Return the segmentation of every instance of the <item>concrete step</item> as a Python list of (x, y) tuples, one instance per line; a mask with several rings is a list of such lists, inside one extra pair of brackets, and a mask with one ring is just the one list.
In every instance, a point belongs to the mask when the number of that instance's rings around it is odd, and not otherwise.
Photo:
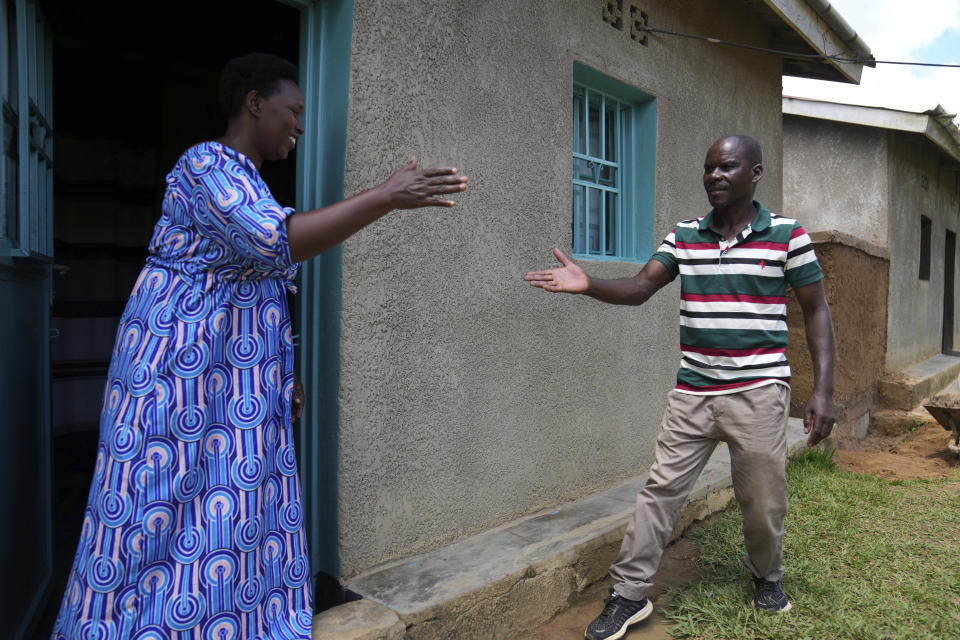
[(952, 384), (955, 384), (960, 373), (960, 357), (941, 354), (922, 362), (902, 370), (885, 374), (878, 382), (879, 392), (882, 408), (906, 411), (910, 411), (920, 406), (925, 398), (940, 392)]
[(384, 606), (368, 600), (358, 600), (334, 607), (316, 615), (313, 620), (312, 639), (317, 640), (405, 640), (405, 627), (396, 613)]
[[(323, 614), (325, 626), (314, 633), (314, 639), (343, 640), (374, 638), (393, 639), (398, 619), (406, 629), (403, 637), (409, 640), (437, 640), (451, 638), (515, 638), (545, 622), (583, 598), (586, 592), (606, 578), (607, 568), (618, 552), (626, 524), (633, 513), (635, 498), (647, 478), (645, 474), (612, 488), (555, 508), (534, 514), (437, 550), (386, 566), (349, 580), (345, 585), (375, 605), (368, 612), (370, 616), (383, 616), (381, 636), (353, 614), (340, 616), (339, 606)], [(683, 508), (674, 532), (676, 538), (688, 525), (723, 509), (732, 497), (728, 449), (722, 444), (715, 452)], [(800, 419), (788, 420), (788, 448), (792, 454), (803, 447), (806, 439)], [(347, 635), (353, 631), (337, 629), (335, 616), (350, 620), (350, 624), (374, 635)]]

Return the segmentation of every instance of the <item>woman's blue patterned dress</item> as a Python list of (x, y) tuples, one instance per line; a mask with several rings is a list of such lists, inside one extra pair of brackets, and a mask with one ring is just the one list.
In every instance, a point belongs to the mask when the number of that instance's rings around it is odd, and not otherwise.
[(52, 638), (84, 640), (142, 639), (247, 640), (310, 638), (312, 610), (309, 565), (291, 424), (293, 348), (286, 296), (298, 267), (289, 258), (285, 220), (292, 210), (278, 206), (250, 159), (218, 143), (205, 142), (186, 151), (169, 175), (161, 218), (155, 228), (146, 263), (121, 318), (104, 396), (96, 465), (78, 548)]

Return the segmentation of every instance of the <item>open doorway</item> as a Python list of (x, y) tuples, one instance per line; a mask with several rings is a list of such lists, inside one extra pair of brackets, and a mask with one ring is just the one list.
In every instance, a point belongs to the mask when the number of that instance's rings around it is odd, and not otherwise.
[[(159, 216), (165, 176), (179, 155), (193, 143), (219, 136), (225, 128), (217, 103), (217, 75), (228, 58), (253, 51), (273, 53), (296, 63), (299, 55), (300, 10), (269, 0), (209, 3), (178, 0), (132, 7), (127, 3), (67, 3), (50, 1), (41, 3), (53, 37), (53, 106), (55, 141), (54, 224), (55, 268), (51, 327), (60, 334), (52, 343), (52, 382), (54, 575), (51, 599), (38, 634), (49, 635), (76, 548), (96, 453), (100, 404), (119, 317), (144, 261), (154, 222)], [(280, 204), (294, 205), (296, 193), (296, 167), (294, 159), (264, 167), (263, 176)]]

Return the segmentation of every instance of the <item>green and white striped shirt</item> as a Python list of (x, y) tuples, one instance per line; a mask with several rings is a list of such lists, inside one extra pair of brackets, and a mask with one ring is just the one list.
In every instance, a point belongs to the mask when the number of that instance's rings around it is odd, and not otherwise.
[(796, 220), (772, 213), (754, 200), (758, 212), (755, 220), (729, 242), (713, 228), (714, 210), (700, 218), (680, 222), (667, 236), (652, 258), (665, 265), (673, 277), (681, 276), (680, 337), (682, 357), (676, 384), (677, 391), (702, 395), (732, 393), (773, 383), (789, 385), (790, 370), (785, 353), (788, 341), (786, 294), (788, 284), (795, 289), (819, 281), (823, 276), (810, 237)]

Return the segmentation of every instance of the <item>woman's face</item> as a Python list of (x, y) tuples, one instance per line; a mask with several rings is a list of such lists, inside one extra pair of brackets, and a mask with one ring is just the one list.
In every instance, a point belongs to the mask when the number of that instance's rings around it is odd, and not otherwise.
[(265, 160), (283, 160), (295, 149), (297, 140), (304, 131), (302, 117), (305, 107), (305, 98), (297, 84), (287, 80), (281, 80), (277, 90), (267, 98), (260, 98), (260, 111), (258, 115), (255, 144), (261, 157)]

